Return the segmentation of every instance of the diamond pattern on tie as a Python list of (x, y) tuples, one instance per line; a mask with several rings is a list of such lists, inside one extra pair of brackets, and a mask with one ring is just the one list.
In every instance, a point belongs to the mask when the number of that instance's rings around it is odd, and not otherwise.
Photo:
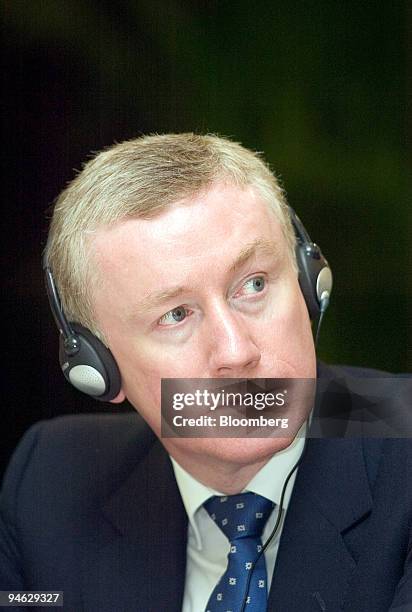
[[(255, 493), (248, 492), (241, 494), (223, 497), (215, 496), (205, 502), (204, 507), (212, 519), (228, 539), (230, 543), (227, 568), (211, 595), (206, 607), (206, 612), (239, 612), (244, 599), (248, 578), (254, 562), (262, 548), (261, 536), (266, 522), (274, 507), (273, 502)], [(265, 612), (267, 608), (267, 575), (265, 558), (262, 554), (253, 570), (247, 599), (246, 612)]]

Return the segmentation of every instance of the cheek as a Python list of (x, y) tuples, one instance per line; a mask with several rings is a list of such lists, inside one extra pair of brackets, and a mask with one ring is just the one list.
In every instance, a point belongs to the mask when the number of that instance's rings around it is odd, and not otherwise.
[(134, 386), (138, 384), (150, 384), (151, 389), (155, 381), (159, 382), (161, 378), (180, 378), (199, 377), (199, 371), (204, 369), (202, 365), (202, 353), (204, 349), (198, 339), (181, 344), (160, 342), (150, 336), (146, 337), (142, 335), (138, 338), (132, 339), (125, 333), (122, 337), (118, 337), (112, 345), (112, 349), (116, 358), (124, 380), (127, 386)]
[(122, 359), (118, 359), (118, 363), (122, 376), (122, 387), (128, 400), (136, 409), (156, 433), (160, 434), (160, 403), (161, 399), (160, 372), (144, 359), (140, 358), (129, 358), (126, 363)]
[(122, 341), (112, 343), (112, 351), (116, 359), (122, 375), (122, 387), (128, 400), (138, 411), (156, 433), (160, 436), (161, 388), (161, 378), (185, 378), (191, 375), (186, 364), (192, 367), (196, 360), (184, 358), (177, 358), (176, 354), (171, 355), (162, 348), (149, 346), (143, 341), (135, 345), (124, 337)]
[(291, 320), (290, 338), (291, 346), (295, 352), (301, 377), (316, 378), (316, 356), (312, 328), (306, 304), (303, 297), (299, 289), (299, 294), (295, 306), (293, 316)]
[(268, 328), (267, 323), (263, 322), (259, 331), (259, 336), (263, 338), (262, 353), (264, 364), (270, 368), (274, 361), (288, 364), (293, 371), (294, 376), (311, 378), (316, 376), (316, 360), (311, 325), (306, 305), (298, 285), (293, 292), (292, 298), (287, 301), (288, 307), (275, 312)]

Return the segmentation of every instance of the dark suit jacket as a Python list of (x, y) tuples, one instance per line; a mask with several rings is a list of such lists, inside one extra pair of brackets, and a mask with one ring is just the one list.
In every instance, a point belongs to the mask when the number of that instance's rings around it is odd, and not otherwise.
[[(63, 590), (66, 612), (177, 612), (181, 610), (185, 574), (187, 519), (168, 455), (137, 414), (64, 417), (36, 424), (24, 437), (12, 459), (5, 479), (1, 501), (0, 544), (0, 590)], [(385, 612), (389, 609), (398, 612), (412, 611), (412, 440), (344, 438), (340, 439), (310, 439), (298, 473), (282, 535), (269, 600), (269, 611), (278, 612)], [(350, 369), (323, 368), (323, 373), (339, 391), (340, 410), (344, 405), (360, 409), (365, 400), (348, 392), (344, 383)], [(335, 402), (333, 392), (323, 396), (323, 407)]]

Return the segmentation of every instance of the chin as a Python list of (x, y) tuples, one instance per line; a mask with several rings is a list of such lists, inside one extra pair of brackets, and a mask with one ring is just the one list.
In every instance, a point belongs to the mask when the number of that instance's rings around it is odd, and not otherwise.
[(246, 438), (213, 438), (181, 439), (175, 444), (175, 448), (179, 446), (179, 451), (187, 455), (194, 454), (201, 458), (213, 460), (230, 464), (236, 464), (240, 467), (267, 461), (276, 453), (285, 449), (294, 441), (293, 437), (286, 438), (282, 437), (270, 438)]
[(219, 449), (223, 456), (227, 456), (228, 460), (239, 465), (249, 465), (254, 463), (268, 460), (276, 453), (286, 449), (293, 442), (294, 438), (290, 437), (286, 438), (282, 437), (274, 438), (231, 438), (216, 440), (216, 442), (220, 443), (221, 449)]

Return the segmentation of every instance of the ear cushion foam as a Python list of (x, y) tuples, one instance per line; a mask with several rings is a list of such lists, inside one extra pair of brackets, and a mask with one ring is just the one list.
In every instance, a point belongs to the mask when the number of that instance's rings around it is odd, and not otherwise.
[(100, 340), (84, 327), (75, 323), (69, 323), (79, 340), (80, 350), (74, 355), (68, 356), (64, 349), (64, 341), (61, 334), (60, 339), (60, 348), (59, 353), (60, 365), (64, 375), (69, 382), (79, 390), (101, 401), (109, 401), (117, 396), (121, 389), (121, 378), (118, 366), (111, 352)]

